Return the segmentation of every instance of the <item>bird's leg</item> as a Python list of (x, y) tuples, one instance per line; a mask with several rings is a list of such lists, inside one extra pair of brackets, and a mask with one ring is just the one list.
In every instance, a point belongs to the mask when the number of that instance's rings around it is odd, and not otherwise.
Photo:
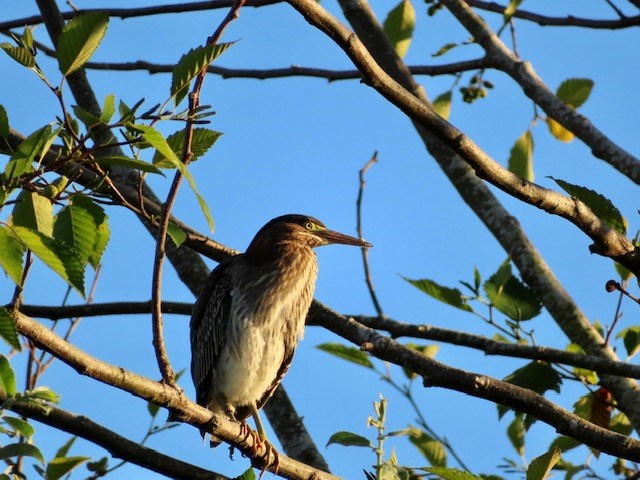
[[(277, 451), (267, 439), (266, 432), (259, 416), (258, 410), (253, 403), (250, 407), (257, 431), (257, 435), (254, 436), (254, 448), (255, 452), (264, 445), (265, 449), (264, 457), (265, 461), (261, 469), (260, 478), (261, 478), (269, 467), (274, 467), (274, 473), (277, 475), (279, 468), (279, 455)], [(268, 461), (273, 453), (274, 461), (272, 462)]]

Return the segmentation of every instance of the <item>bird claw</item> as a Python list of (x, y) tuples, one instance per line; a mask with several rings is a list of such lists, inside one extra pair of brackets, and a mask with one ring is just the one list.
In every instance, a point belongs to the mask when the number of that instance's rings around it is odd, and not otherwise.
[[(259, 479), (261, 479), (265, 473), (271, 467), (274, 473), (277, 477), (279, 470), (279, 453), (267, 439), (259, 437), (254, 431), (254, 444), (252, 448), (256, 455), (253, 458), (260, 461), (261, 465), (260, 470)], [(264, 447), (264, 454), (258, 456), (259, 451), (263, 449), (261, 448)], [(273, 461), (271, 461), (271, 457), (273, 454)]]

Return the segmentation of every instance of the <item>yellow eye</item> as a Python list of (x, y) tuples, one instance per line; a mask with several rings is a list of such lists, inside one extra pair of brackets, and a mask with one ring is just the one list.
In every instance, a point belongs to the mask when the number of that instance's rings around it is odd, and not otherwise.
[(314, 229), (314, 225), (313, 222), (308, 221), (304, 223), (304, 228), (308, 230), (312, 230)]

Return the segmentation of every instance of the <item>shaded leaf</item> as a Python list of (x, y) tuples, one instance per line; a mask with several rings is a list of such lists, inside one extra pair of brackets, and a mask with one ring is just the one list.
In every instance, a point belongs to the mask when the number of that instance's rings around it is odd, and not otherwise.
[(84, 297), (84, 270), (82, 261), (72, 249), (63, 243), (46, 236), (41, 233), (31, 229), (14, 225), (13, 231), (18, 239), (50, 268), (74, 288)]
[(433, 107), (434, 111), (444, 119), (448, 120), (450, 116), (451, 107), (452, 91), (448, 91), (441, 94), (433, 101)]
[(24, 420), (16, 417), (4, 416), (3, 420), (10, 425), (15, 431), (19, 435), (23, 437), (28, 440), (35, 434), (35, 430), (31, 424)]
[(621, 281), (629, 281), (633, 275), (631, 271), (624, 266), (614, 261), (614, 267), (616, 271), (620, 277)]
[(484, 285), (484, 289), (493, 306), (513, 320), (520, 321), (528, 320), (535, 317), (540, 313), (542, 305), (530, 288), (529, 288), (512, 275), (508, 259), (499, 267), (498, 271), (487, 280)]
[[(558, 373), (547, 363), (539, 361), (534, 361), (516, 370), (505, 378), (504, 381), (521, 387), (530, 389), (537, 393), (542, 395), (549, 390), (553, 390), (560, 393), (560, 386), (563, 380)], [(498, 405), (498, 410), (500, 419), (510, 408), (503, 405)]]
[(92, 12), (81, 14), (70, 20), (64, 27), (62, 32), (58, 38), (58, 44), (56, 52), (61, 72), (66, 76), (80, 68), (87, 62), (99, 45), (106, 32), (109, 20), (109, 15), (105, 12)]
[(23, 140), (16, 150), (11, 156), (4, 173), (4, 180), (10, 183), (26, 172), (32, 172), (33, 168), (32, 163), (38, 156), (42, 155), (44, 148), (53, 132), (53, 128), (50, 124), (37, 130)]
[(316, 347), (320, 350), (324, 351), (338, 357), (368, 368), (373, 368), (373, 365), (370, 360), (368, 354), (355, 347), (351, 347), (336, 343), (329, 342), (321, 344)]
[(571, 78), (562, 82), (558, 88), (556, 94), (561, 101), (575, 108), (577, 108), (584, 104), (589, 97), (595, 83), (591, 79), (583, 78)]
[(187, 234), (178, 226), (174, 222), (169, 222), (168, 227), (167, 233), (177, 247), (181, 246), (187, 238)]
[[(0, 355), (0, 387), (8, 397), (15, 395), (16, 391), (16, 381), (14, 372), (8, 360), (4, 355)], [(0, 308), (6, 312), (6, 308), (5, 310), (4, 307), (0, 307)]]
[(553, 440), (550, 446), (550, 450), (556, 448), (560, 449), (561, 452), (565, 452), (582, 445), (583, 444), (579, 441), (567, 436), (562, 435)]
[(533, 149), (534, 147), (533, 138), (530, 130), (527, 130), (518, 138), (510, 151), (510, 156), (508, 162), (508, 169), (517, 175), (531, 182), (534, 182), (533, 161)]
[(72, 436), (58, 449), (55, 455), (56, 458), (61, 457), (65, 457), (67, 456), (77, 437), (76, 436)]
[(333, 434), (328, 441), (326, 445), (327, 447), (332, 444), (337, 444), (346, 446), (372, 447), (370, 442), (367, 438), (351, 432), (345, 431), (341, 431)]
[(19, 63), (28, 68), (34, 68), (36, 65), (35, 58), (31, 51), (28, 48), (15, 46), (7, 42), (2, 42), (4, 43), (0, 43), (0, 47), (12, 58)]
[(570, 131), (566, 129), (559, 123), (552, 118), (548, 116), (545, 120), (547, 124), (550, 133), (557, 139), (561, 141), (566, 143), (571, 142), (574, 138), (574, 134)]
[(155, 418), (160, 409), (161, 408), (157, 405), (151, 402), (147, 402), (147, 408), (149, 413), (152, 418)]
[(109, 167), (116, 166), (128, 168), (156, 174), (164, 175), (160, 169), (156, 166), (142, 160), (137, 159), (124, 156), (107, 156), (94, 159), (93, 162), (105, 167)]
[(5, 307), (0, 307), (0, 337), (6, 342), (13, 348), (21, 352), (21, 347), (16, 327), (15, 322), (13, 318)]
[(403, 58), (406, 54), (410, 45), (415, 25), (415, 11), (410, 0), (400, 0), (397, 6), (392, 9), (387, 16), (383, 24), (383, 28), (386, 35), (399, 57)]
[(477, 476), (469, 472), (457, 469), (445, 467), (429, 467), (422, 469), (435, 475), (444, 480), (483, 480), (482, 477)]
[(14, 443), (0, 448), (0, 460), (6, 459), (19, 456), (27, 456), (31, 457), (35, 459), (39, 462), (44, 465), (44, 459), (42, 454), (38, 448), (33, 445), (26, 443)]
[(526, 479), (529, 480), (543, 480), (547, 478), (554, 465), (560, 460), (561, 454), (560, 450), (557, 448), (552, 448), (550, 451), (532, 460), (527, 470)]
[(438, 57), (443, 55), (449, 51), (450, 50), (460, 45), (457, 43), (448, 43), (444, 45), (439, 49), (439, 50), (431, 55), (433, 57)]
[(628, 224), (626, 218), (622, 216), (620, 212), (609, 199), (598, 193), (588, 188), (572, 184), (562, 180), (552, 177), (548, 177), (553, 180), (564, 190), (573, 197), (577, 198), (587, 205), (591, 209), (593, 213), (605, 222), (612, 228), (621, 233), (626, 235)]
[(609, 390), (605, 387), (601, 387), (593, 394), (593, 398), (591, 414), (588, 420), (593, 423), (604, 428), (609, 429), (611, 418), (612, 406), (613, 398)]
[[(418, 351), (430, 358), (435, 358), (435, 356), (439, 350), (439, 345), (435, 344), (429, 345), (420, 345), (413, 343), (408, 343), (404, 346)], [(403, 366), (402, 368), (404, 373), (410, 380), (416, 378), (417, 374)]]
[(62, 208), (56, 216), (53, 231), (53, 236), (56, 240), (64, 242), (65, 244), (74, 249), (78, 257), (83, 264), (87, 263), (92, 252), (97, 239), (97, 226), (91, 214), (79, 204), (73, 203)]
[(22, 279), (24, 263), (23, 258), (25, 250), (21, 243), (15, 239), (7, 227), (0, 225), (0, 266), (16, 285), (20, 284)]
[(75, 468), (91, 459), (91, 457), (76, 456), (68, 457), (57, 457), (53, 459), (47, 464), (46, 473), (46, 480), (57, 480), (66, 475)]
[(414, 446), (416, 446), (421, 453), (429, 462), (432, 466), (445, 467), (447, 462), (446, 450), (443, 444), (417, 428), (411, 428), (409, 435), (409, 439)]
[(50, 237), (53, 232), (53, 207), (52, 203), (49, 199), (34, 192), (24, 190), (17, 196), (17, 201), (12, 212), (12, 217), (11, 221), (13, 225), (32, 229)]
[[(584, 381), (590, 384), (594, 385), (598, 383), (598, 378), (597, 373), (593, 371), (585, 368), (575, 367), (573, 369), (573, 374), (580, 378)], [(583, 348), (576, 344), (570, 343), (566, 349), (569, 352), (587, 355)]]
[[(190, 161), (193, 162), (208, 151), (223, 133), (209, 129), (200, 127), (194, 128), (191, 149), (193, 156)], [(169, 145), (178, 158), (181, 158), (184, 148), (185, 130), (180, 130), (168, 136), (166, 140)], [(166, 159), (161, 152), (156, 151), (152, 161), (155, 166), (161, 168), (175, 168), (175, 166), (171, 161)]]
[(81, 120), (85, 125), (89, 129), (93, 127), (101, 124), (100, 119), (81, 107), (73, 104), (72, 108), (77, 118)]
[(459, 289), (442, 286), (429, 279), (410, 279), (405, 277), (401, 277), (405, 280), (423, 292), (436, 299), (449, 305), (469, 312), (473, 311), (462, 294)]
[(239, 476), (234, 478), (233, 480), (255, 480), (255, 473), (253, 468), (249, 468)]
[(510, 424), (507, 429), (507, 434), (510, 441), (512, 445), (518, 454), (518, 455), (523, 456), (525, 452), (525, 434), (526, 432), (523, 420), (523, 415), (517, 413), (513, 420)]
[(193, 79), (216, 58), (232, 45), (232, 43), (223, 43), (217, 45), (199, 46), (183, 55), (173, 69), (172, 82), (170, 91), (171, 96), (175, 97), (175, 105), (177, 106), (187, 94), (188, 87), (192, 79)]
[(611, 419), (609, 428), (614, 431), (626, 436), (630, 435), (633, 430), (633, 427), (630, 422), (627, 416), (622, 412), (617, 412)]
[(5, 109), (1, 104), (0, 106), (0, 137), (4, 139), (8, 139), (10, 129), (8, 117)]
[(96, 238), (91, 250), (88, 260), (94, 269), (98, 267), (109, 240), (110, 236), (110, 232), (108, 222), (108, 218), (103, 208), (92, 200), (91, 198), (83, 195), (75, 195), (72, 201), (74, 205), (81, 206), (91, 215), (96, 226)]

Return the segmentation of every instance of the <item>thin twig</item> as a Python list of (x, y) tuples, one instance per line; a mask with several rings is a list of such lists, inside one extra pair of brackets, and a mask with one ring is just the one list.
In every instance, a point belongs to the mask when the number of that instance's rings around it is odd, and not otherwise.
[[(357, 212), (357, 231), (359, 238), (363, 238), (362, 219), (362, 201), (365, 184), (365, 174), (378, 160), (378, 153), (376, 150), (373, 155), (359, 171), (359, 189), (356, 204)], [(364, 247), (361, 250), (363, 261), (363, 265), (365, 273), (365, 279), (372, 302), (377, 313), (380, 318), (384, 318), (384, 313), (376, 295), (370, 270), (368, 259), (368, 248)]]

